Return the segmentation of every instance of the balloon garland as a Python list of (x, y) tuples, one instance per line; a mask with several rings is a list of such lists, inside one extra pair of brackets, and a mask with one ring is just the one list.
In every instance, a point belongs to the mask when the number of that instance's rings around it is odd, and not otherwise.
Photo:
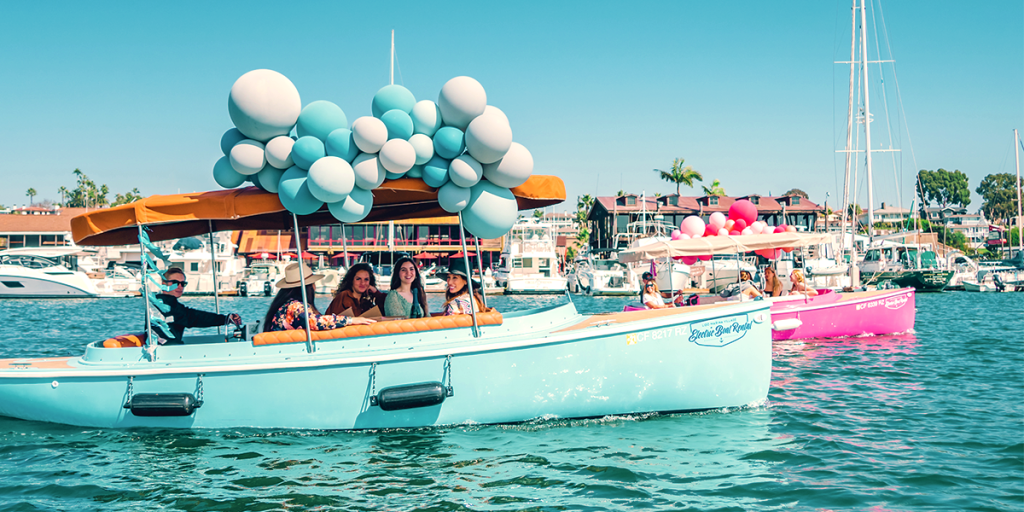
[(377, 91), (371, 102), (371, 116), (357, 117), (350, 125), (343, 109), (329, 101), (319, 100), (302, 107), (299, 91), (287, 77), (273, 70), (259, 69), (243, 74), (232, 86), (228, 100), (228, 112), (234, 126), (220, 138), (224, 156), (213, 167), (214, 180), (224, 188), (236, 188), (247, 181), (268, 192), (277, 193), (286, 209), (297, 214), (311, 214), (325, 205), (340, 222), (359, 222), (369, 214), (373, 203), (373, 191), (388, 179), (409, 178), (420, 179), (438, 191), (439, 205), (450, 213), (462, 212), (465, 228), (480, 238), (498, 238), (509, 231), (518, 218), (518, 207), (510, 189), (524, 184), (533, 171), (533, 157), (527, 149), (514, 141), (508, 117), (499, 109), (487, 104), (486, 91), (478, 81), (468, 76), (454, 77), (442, 86), (437, 101), (417, 100), (409, 90), (399, 85), (388, 85)]
[[(795, 227), (786, 225), (772, 226), (762, 221), (757, 220), (758, 213), (756, 205), (748, 200), (743, 199), (735, 202), (730, 206), (728, 218), (720, 212), (715, 212), (710, 215), (707, 224), (700, 217), (693, 215), (684, 218), (678, 230), (674, 230), (671, 234), (671, 240), (679, 240), (717, 236), (727, 236), (765, 234), (797, 231)], [(770, 260), (778, 258), (782, 252), (791, 252), (793, 248), (767, 249), (755, 251), (755, 253)], [(674, 258), (688, 265), (692, 265), (699, 260), (706, 261), (711, 259), (710, 254), (694, 257), (690, 256)]]

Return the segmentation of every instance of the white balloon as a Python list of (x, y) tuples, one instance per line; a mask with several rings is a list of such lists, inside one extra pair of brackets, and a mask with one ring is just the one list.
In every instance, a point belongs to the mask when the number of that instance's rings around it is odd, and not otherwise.
[(386, 177), (386, 170), (378, 164), (378, 154), (362, 153), (355, 157), (352, 163), (352, 168), (355, 175), (355, 183), (356, 187), (366, 190), (371, 190), (376, 188), (382, 184)]
[(239, 173), (247, 176), (255, 174), (262, 170), (266, 163), (264, 146), (261, 142), (250, 139), (246, 139), (236, 144), (230, 151), (229, 159), (232, 167)]
[(504, 188), (512, 188), (520, 186), (527, 181), (533, 170), (534, 161), (531, 154), (525, 147), (520, 144), (513, 142), (510, 146), (508, 152), (497, 162), (484, 165), (484, 177), (489, 181)]
[(502, 114), (493, 113), (489, 114), (485, 113), (477, 117), (470, 122), (465, 132), (465, 141), (468, 152), (477, 160), (483, 164), (497, 163), (507, 153), (512, 143), (512, 132), (506, 117)]
[(395, 138), (386, 142), (378, 153), (378, 158), (380, 163), (386, 170), (399, 175), (404, 174), (416, 164), (417, 156), (414, 146), (408, 141), (399, 138)]
[(348, 196), (355, 184), (355, 175), (353, 169), (349, 163), (341, 158), (333, 156), (326, 156), (313, 163), (309, 170), (307, 184), (312, 195), (316, 198), (327, 203), (337, 202)]
[(266, 153), (266, 159), (268, 164), (278, 169), (285, 170), (294, 165), (291, 155), (291, 151), (295, 141), (290, 136), (278, 136), (268, 142), (265, 149)]
[(483, 113), (487, 105), (486, 91), (478, 81), (470, 77), (460, 76), (450, 80), (443, 86), (438, 98), (438, 107), (446, 124), (464, 130), (473, 119)]
[(421, 100), (415, 104), (410, 115), (413, 121), (414, 129), (414, 134), (424, 134), (431, 138), (443, 124), (442, 116), (439, 109), (433, 101), (427, 100)]
[(408, 141), (414, 148), (416, 155), (415, 165), (421, 165), (426, 163), (433, 157), (434, 153), (433, 141), (430, 137), (424, 134), (414, 134)]
[(483, 170), (482, 165), (471, 156), (464, 154), (452, 160), (449, 166), (449, 176), (452, 182), (458, 186), (467, 188), (471, 187), (479, 182), (483, 175)]
[(268, 165), (256, 175), (260, 184), (267, 192), (278, 193), (279, 189), (278, 185), (285, 170), (279, 169), (273, 166)]
[(457, 213), (461, 211), (468, 205), (471, 195), (471, 189), (458, 186), (449, 181), (438, 189), (438, 203), (446, 212), (453, 213)]
[(359, 149), (365, 153), (377, 153), (388, 139), (387, 127), (381, 120), (371, 116), (365, 116), (359, 118), (354, 121), (351, 128), (354, 142)]
[(491, 105), (487, 105), (483, 114), (481, 115), (497, 115), (504, 119), (505, 124), (510, 124), (509, 120), (504, 112), (498, 108)]
[(280, 135), (287, 135), (295, 124), (301, 111), (301, 100), (298, 92), (293, 83), (283, 75), (275, 71), (264, 69), (258, 69), (246, 73), (236, 80), (231, 89), (229, 96), (228, 108), (230, 117), (240, 132), (252, 139), (264, 142)]

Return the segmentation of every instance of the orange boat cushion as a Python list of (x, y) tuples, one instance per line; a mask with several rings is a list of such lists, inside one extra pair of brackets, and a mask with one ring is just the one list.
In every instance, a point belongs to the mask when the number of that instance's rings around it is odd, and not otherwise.
[[(352, 325), (336, 329), (321, 331), (312, 331), (312, 340), (328, 340), (405, 333), (429, 331), (462, 327), (469, 327), (473, 325), (472, 315), (452, 315), (413, 319), (388, 320), (366, 325)], [(306, 341), (306, 331), (302, 329), (274, 331), (257, 334), (253, 339), (253, 345), (269, 345), (283, 343), (297, 343)], [(503, 320), (501, 314), (496, 311), (477, 314), (478, 325), (501, 325)]]
[(135, 334), (130, 334), (120, 335), (106, 340), (102, 343), (104, 348), (117, 348), (140, 347), (145, 344), (146, 337), (145, 333), (137, 333)]

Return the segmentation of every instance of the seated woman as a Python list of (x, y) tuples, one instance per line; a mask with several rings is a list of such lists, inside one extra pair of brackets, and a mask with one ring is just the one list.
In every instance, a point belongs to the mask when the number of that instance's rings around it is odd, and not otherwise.
[(782, 295), (783, 289), (782, 283), (778, 278), (775, 269), (769, 266), (764, 269), (765, 281), (764, 291), (763, 292), (765, 296), (776, 297)]
[(306, 309), (303, 304), (301, 286), (305, 286), (309, 312), (309, 330), (327, 330), (352, 325), (368, 324), (376, 322), (371, 319), (319, 313), (314, 303), (315, 289), (314, 283), (323, 278), (322, 274), (313, 274), (309, 266), (303, 266), (304, 279), (299, 280), (299, 263), (291, 263), (285, 269), (285, 276), (275, 284), (279, 291), (272, 302), (264, 321), (264, 332), (300, 329), (305, 329)]
[(802, 271), (798, 269), (794, 269), (791, 274), (790, 278), (792, 283), (792, 287), (790, 293), (794, 294), (798, 293), (802, 293), (810, 297), (818, 295), (815, 289), (809, 286), (806, 281)]
[[(641, 294), (642, 294), (641, 301), (648, 309), (657, 309), (673, 307), (677, 304), (665, 304), (663, 297), (655, 281), (653, 274), (649, 272), (645, 272), (642, 277), (643, 280)], [(683, 300), (680, 290), (680, 295), (676, 296), (675, 303)]]
[(183, 344), (182, 338), (186, 328), (223, 326), (230, 322), (239, 327), (242, 323), (239, 315), (234, 313), (226, 315), (202, 311), (186, 307), (179, 302), (186, 285), (186, 279), (183, 269), (176, 267), (170, 267), (163, 274), (163, 285), (175, 287), (169, 291), (157, 294), (156, 298), (170, 307), (170, 311), (163, 316), (171, 330), (168, 334), (172, 337), (161, 344)]
[(338, 288), (334, 298), (327, 309), (327, 314), (339, 315), (351, 308), (353, 316), (359, 316), (376, 306), (383, 309), (386, 295), (378, 291), (376, 287), (376, 280), (371, 266), (367, 263), (359, 263), (354, 265), (347, 271)]
[(395, 270), (391, 280), (391, 288), (384, 301), (384, 317), (422, 318), (428, 316), (426, 295), (420, 274), (413, 259), (408, 257), (401, 257), (394, 266)]
[(473, 295), (471, 299), (469, 292), (469, 274), (466, 270), (465, 263), (460, 259), (450, 264), (447, 271), (438, 273), (438, 276), (446, 279), (447, 283), (445, 302), (442, 307), (442, 316), (465, 314), (470, 314), (474, 311), (483, 311), (484, 309), (480, 292), (480, 281), (472, 281)]
[(762, 296), (762, 294), (754, 284), (750, 273), (745, 270), (741, 270), (740, 275), (740, 294), (747, 299), (751, 299)]

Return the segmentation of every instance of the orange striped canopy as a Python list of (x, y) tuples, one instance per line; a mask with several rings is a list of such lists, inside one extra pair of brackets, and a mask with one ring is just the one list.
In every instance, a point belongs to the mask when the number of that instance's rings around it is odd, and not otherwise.
[[(92, 211), (71, 219), (72, 235), (76, 244), (99, 246), (138, 244), (138, 224), (150, 228), (150, 239), (154, 241), (174, 239), (205, 234), (211, 231), (244, 230), (289, 230), (293, 228), (292, 214), (285, 209), (276, 194), (262, 191), (255, 187), (171, 195), (156, 195), (124, 205)], [(437, 190), (425, 184), (422, 180), (406, 178), (388, 181), (373, 191), (374, 201), (372, 210), (362, 222), (368, 222), (448, 216), (437, 202)], [(522, 185), (512, 189), (520, 210), (540, 208), (563, 202), (566, 197), (565, 186), (560, 178), (553, 176), (533, 175)], [(300, 227), (339, 223), (324, 206), (313, 214), (297, 217)]]

